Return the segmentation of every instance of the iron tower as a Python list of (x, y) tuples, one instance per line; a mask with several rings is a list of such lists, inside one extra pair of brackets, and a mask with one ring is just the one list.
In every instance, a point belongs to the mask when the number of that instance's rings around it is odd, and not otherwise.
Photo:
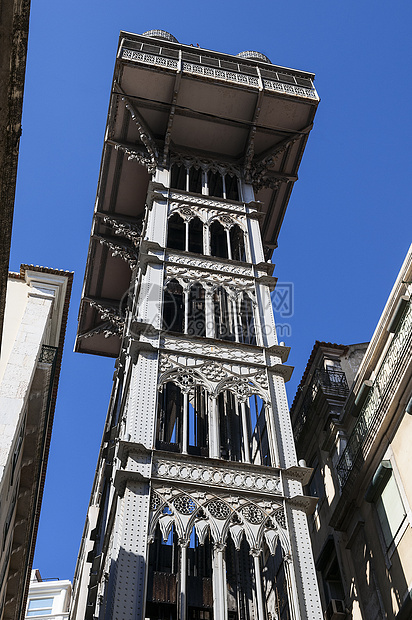
[(319, 100), (310, 73), (275, 66), (259, 52), (246, 52), (233, 56), (178, 43), (171, 34), (158, 30), (139, 35), (121, 32), (115, 70), (80, 314), (76, 351), (117, 357), (112, 395), (75, 577), (72, 619), (127, 620), (208, 620), (322, 619), (305, 512), (312, 509), (314, 501), (301, 493), (311, 471), (297, 465), (284, 382), (293, 370), (285, 364), (289, 349), (277, 340), (270, 294), (276, 283), (270, 261)]

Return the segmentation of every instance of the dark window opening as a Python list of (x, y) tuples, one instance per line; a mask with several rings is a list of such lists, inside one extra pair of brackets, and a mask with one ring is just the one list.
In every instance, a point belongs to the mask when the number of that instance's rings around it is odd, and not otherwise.
[(203, 254), (203, 224), (199, 218), (195, 216), (189, 223), (189, 246), (188, 250), (193, 253)]
[(239, 195), (238, 180), (236, 176), (232, 176), (228, 174), (225, 175), (226, 198), (230, 200), (239, 201)]
[(154, 540), (149, 549), (148, 583), (147, 592), (147, 600), (145, 617), (151, 620), (176, 620), (177, 616), (177, 579), (179, 555), (179, 551), (177, 535), (173, 526), (166, 542), (163, 540), (159, 525), (157, 525)]
[(191, 167), (189, 170), (189, 192), (195, 193), (202, 194), (202, 170)]
[(208, 171), (208, 187), (210, 196), (223, 198), (223, 180), (221, 174), (218, 172)]
[(235, 339), (234, 318), (232, 304), (230, 299), (226, 291), (223, 287), (219, 287), (215, 293), (213, 298), (214, 302), (215, 330), (215, 338), (230, 341), (234, 341)]
[(251, 439), (250, 446), (251, 462), (260, 465), (271, 466), (271, 459), (269, 445), (269, 441), (266, 424), (265, 407), (263, 401), (257, 394), (253, 394), (249, 398), (247, 405), (246, 405), (248, 413), (248, 423), (250, 423)]
[(325, 597), (326, 606), (328, 605), (332, 599), (344, 601), (345, 596), (338, 559), (337, 557), (335, 543), (333, 537), (329, 536), (324, 546), (316, 563), (316, 570), (321, 573), (323, 589)]
[(219, 258), (228, 258), (228, 252), (226, 231), (222, 225), (218, 220), (215, 220), (210, 227), (211, 253), (212, 256)]
[(225, 553), (227, 592), (227, 597), (228, 619), (232, 620), (255, 620), (253, 600), (254, 602), (254, 572), (253, 559), (250, 553), (250, 547), (246, 540), (242, 539), (240, 550), (236, 549), (231, 537), (228, 536)]
[(203, 288), (199, 283), (194, 283), (189, 290), (189, 301), (187, 334), (193, 336), (200, 336), (202, 337), (206, 335), (205, 297), (205, 292)]
[(183, 399), (181, 390), (175, 383), (169, 382), (163, 386), (163, 390), (159, 395), (156, 449), (172, 451), (176, 452), (181, 451), (181, 442), (183, 415)]
[(186, 190), (186, 179), (187, 173), (186, 168), (182, 165), (173, 164), (171, 170), (171, 176), (170, 187), (173, 189)]
[(240, 227), (236, 223), (230, 230), (230, 239), (231, 251), (232, 259), (235, 260), (245, 262), (246, 260), (245, 244), (244, 239), (244, 234)]
[(322, 474), (317, 456), (314, 456), (310, 462), (310, 467), (314, 470), (310, 481), (306, 489), (306, 494), (313, 497), (317, 497), (320, 501), (324, 497), (325, 493), (325, 489)]
[(220, 436), (220, 454), (221, 458), (232, 461), (241, 462), (243, 453), (242, 438), (242, 430), (241, 407), (233, 393), (228, 390), (219, 394), (218, 399), (219, 422)]
[(188, 430), (189, 434), (188, 443), (188, 453), (195, 454), (203, 456), (208, 456), (208, 395), (203, 387), (198, 386), (190, 397), (188, 415)]
[(168, 228), (167, 247), (178, 250), (185, 250), (185, 245), (186, 229), (185, 224), (182, 218), (178, 214), (174, 214), (169, 218), (168, 223)]
[(256, 330), (254, 320), (253, 304), (247, 293), (243, 293), (240, 297), (239, 310), (240, 323), (239, 336), (239, 340), (241, 343), (255, 345), (257, 344), (256, 335)]
[(167, 285), (164, 291), (163, 318), (163, 330), (181, 333), (184, 333), (184, 302), (183, 287), (175, 280), (171, 280)]
[(284, 557), (280, 543), (278, 543), (276, 548), (275, 555), (271, 555), (266, 545), (264, 549), (264, 564), (262, 572), (263, 587), (268, 613), (271, 613), (273, 618), (277, 618), (280, 620), (291, 620), (291, 616), (289, 604), (288, 587), (287, 579), (284, 562)]

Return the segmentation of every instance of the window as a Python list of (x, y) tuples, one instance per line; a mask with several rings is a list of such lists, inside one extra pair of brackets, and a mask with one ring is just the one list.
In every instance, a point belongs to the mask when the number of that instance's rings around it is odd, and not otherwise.
[(183, 397), (180, 388), (172, 382), (169, 382), (163, 386), (163, 390), (159, 398), (157, 436), (156, 449), (181, 452), (181, 441), (183, 418)]
[(178, 213), (174, 213), (169, 219), (168, 224), (168, 232), (166, 244), (168, 248), (174, 249), (182, 251), (187, 251), (198, 254), (203, 254), (203, 223), (198, 217), (194, 217), (189, 221), (184, 221)]
[(208, 178), (208, 183), (209, 195), (215, 197), (223, 197), (223, 179), (220, 173), (216, 172), (213, 172), (209, 170), (207, 178)]
[(318, 458), (315, 456), (312, 460), (310, 466), (314, 470), (310, 481), (307, 487), (307, 495), (312, 497), (316, 497), (320, 500), (324, 497), (325, 493), (325, 489), (322, 475), (319, 464)]
[(164, 295), (163, 320), (163, 330), (181, 333), (184, 333), (184, 310), (183, 287), (174, 279), (169, 282), (165, 288)]
[(244, 262), (246, 261), (245, 245), (244, 240), (244, 234), (240, 227), (236, 224), (230, 228), (230, 234), (231, 256), (233, 260)]
[(33, 599), (29, 600), (26, 617), (31, 617), (48, 615), (52, 614), (53, 601), (53, 597), (48, 598), (43, 598)]
[(188, 335), (204, 337), (206, 333), (205, 297), (205, 292), (203, 288), (199, 283), (195, 283), (190, 287), (188, 305), (189, 303), (188, 314), (188, 318), (187, 331)]
[(374, 504), (381, 529), (381, 531), (387, 550), (394, 541), (406, 518), (406, 510), (401, 497), (398, 486), (394, 477), (391, 462), (388, 460), (383, 460), (379, 466), (367, 491), (365, 497), (366, 501)]
[(204, 175), (199, 165), (195, 165), (187, 167), (185, 165), (176, 163), (171, 166), (170, 179), (170, 187), (173, 189), (186, 191), (197, 194), (206, 194), (218, 198), (223, 198), (235, 201), (239, 201), (240, 197), (239, 188), (239, 182), (237, 176), (233, 173), (223, 174), (216, 170), (209, 170)]
[(214, 306), (215, 328), (215, 338), (230, 341), (235, 341), (235, 320), (232, 302), (225, 288), (219, 287), (214, 294), (213, 301)]
[(185, 224), (182, 218), (178, 214), (174, 214), (169, 218), (168, 225), (168, 230), (167, 247), (178, 250), (185, 250), (185, 236), (186, 238), (185, 229)]
[(321, 573), (321, 580), (325, 597), (325, 601), (327, 606), (332, 599), (344, 601), (345, 597), (340, 568), (336, 552), (334, 540), (331, 535), (327, 540), (322, 550), (316, 563), (316, 570)]
[(225, 229), (219, 221), (215, 220), (210, 227), (211, 256), (218, 258), (228, 259), (228, 252), (227, 237)]
[(200, 254), (203, 254), (203, 224), (198, 217), (193, 217), (189, 223), (188, 248), (187, 248), (189, 252)]

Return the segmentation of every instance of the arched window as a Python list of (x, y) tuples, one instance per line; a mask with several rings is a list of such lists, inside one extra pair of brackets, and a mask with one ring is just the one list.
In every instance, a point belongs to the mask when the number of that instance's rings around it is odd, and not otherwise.
[(163, 317), (163, 330), (181, 333), (184, 333), (184, 302), (183, 289), (176, 279), (172, 279), (167, 285), (164, 292)]
[(181, 450), (183, 419), (184, 412), (183, 409), (183, 396), (180, 387), (172, 382), (168, 382), (163, 387), (163, 391), (159, 394), (157, 424), (156, 449), (180, 452)]
[(186, 240), (186, 230), (185, 223), (179, 214), (175, 213), (169, 218), (168, 223), (168, 228), (167, 247), (178, 250), (185, 250)]
[(219, 424), (220, 436), (220, 456), (226, 460), (242, 462), (243, 450), (242, 414), (240, 405), (232, 392), (228, 391), (223, 391), (218, 397)]
[(207, 391), (201, 386), (197, 386), (189, 397), (188, 410), (188, 453), (204, 456), (209, 456), (209, 427), (209, 401)]
[(199, 254), (203, 254), (203, 222), (197, 217), (195, 217), (190, 220), (189, 225), (189, 247), (185, 248), (190, 252)]
[(184, 165), (173, 164), (171, 168), (171, 172), (170, 187), (173, 189), (186, 190), (186, 183), (187, 171)]
[(188, 317), (187, 334), (193, 336), (205, 336), (206, 334), (205, 296), (205, 291), (199, 283), (195, 283), (190, 287), (188, 303), (189, 304), (188, 313)]
[(245, 262), (246, 258), (244, 234), (241, 228), (236, 224), (230, 228), (230, 235), (231, 255), (233, 260)]
[(247, 540), (243, 537), (239, 551), (237, 550), (230, 536), (228, 536), (225, 552), (225, 557), (227, 588), (228, 618), (236, 620), (253, 620), (258, 617), (254, 608), (253, 576), (254, 572), (253, 560), (250, 554), (250, 548)]
[(179, 552), (178, 537), (173, 525), (167, 541), (163, 540), (159, 524), (157, 525), (153, 542), (151, 543), (149, 551), (147, 595), (147, 599), (145, 615), (149, 620), (170, 619), (176, 620), (177, 616), (177, 577), (179, 566)]
[(260, 465), (271, 466), (271, 458), (268, 433), (267, 434), (266, 415), (265, 406), (260, 396), (253, 394), (249, 398), (246, 408), (250, 424), (250, 448), (251, 462)]
[(225, 178), (225, 197), (230, 200), (239, 201), (239, 193), (238, 180), (235, 175), (232, 176), (226, 173)]
[(222, 177), (220, 173), (209, 170), (207, 178), (208, 178), (208, 187), (210, 196), (223, 198), (223, 181)]
[(187, 590), (188, 620), (211, 620), (213, 611), (212, 572), (212, 544), (210, 531), (206, 536), (202, 545), (193, 527), (190, 537), (189, 546), (187, 552)]
[(201, 194), (202, 192), (202, 170), (199, 168), (191, 167), (189, 170), (189, 192)]
[(210, 236), (211, 256), (219, 258), (228, 258), (227, 236), (224, 228), (221, 223), (217, 219), (210, 225)]
[(279, 618), (279, 620), (290, 620), (291, 614), (289, 604), (289, 590), (285, 568), (284, 559), (284, 554), (280, 542), (278, 542), (276, 548), (275, 555), (271, 555), (266, 543), (264, 545), (262, 561), (263, 565), (262, 572), (263, 590), (265, 594), (267, 610), (273, 618)]
[(213, 300), (214, 304), (215, 332), (215, 338), (230, 341), (235, 341), (235, 326), (233, 308), (232, 303), (226, 291), (223, 287), (219, 287), (214, 294)]
[(246, 344), (256, 345), (257, 342), (256, 337), (256, 330), (254, 320), (253, 304), (249, 296), (243, 291), (239, 296), (237, 303), (238, 304), (239, 320), (239, 342)]

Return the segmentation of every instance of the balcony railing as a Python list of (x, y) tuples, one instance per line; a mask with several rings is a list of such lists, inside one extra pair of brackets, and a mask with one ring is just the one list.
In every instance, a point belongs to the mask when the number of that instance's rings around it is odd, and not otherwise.
[(295, 422), (294, 427), (294, 432), (295, 442), (299, 439), (319, 390), (323, 392), (325, 396), (340, 396), (346, 398), (349, 392), (349, 388), (344, 371), (333, 369), (323, 369), (317, 368), (314, 373), (311, 385), (307, 389), (298, 417)]
[(39, 358), (39, 362), (41, 363), (45, 363), (52, 364), (55, 362), (57, 353), (57, 347), (52, 346), (48, 345), (42, 345), (42, 347)]
[(180, 55), (178, 50), (169, 48), (163, 45), (156, 45), (145, 43), (132, 42), (126, 39), (121, 50), (121, 58), (126, 60), (183, 72), (217, 80), (244, 85), (258, 89), (262, 88), (289, 95), (317, 100), (319, 99), (317, 93), (309, 76), (302, 75), (292, 70), (284, 69), (280, 70), (268, 64), (267, 68), (263, 69), (259, 72), (256, 67), (242, 63), (242, 58), (225, 60), (202, 53), (189, 53), (184, 51)]
[(362, 408), (358, 420), (349, 438), (345, 449), (337, 465), (337, 469), (341, 490), (348, 480), (357, 459), (361, 455), (365, 458), (386, 414), (389, 392), (393, 385), (393, 380), (402, 365), (408, 364), (412, 339), (412, 304), (409, 302), (400, 321), (398, 329), (394, 336), (377, 374), (369, 394)]

